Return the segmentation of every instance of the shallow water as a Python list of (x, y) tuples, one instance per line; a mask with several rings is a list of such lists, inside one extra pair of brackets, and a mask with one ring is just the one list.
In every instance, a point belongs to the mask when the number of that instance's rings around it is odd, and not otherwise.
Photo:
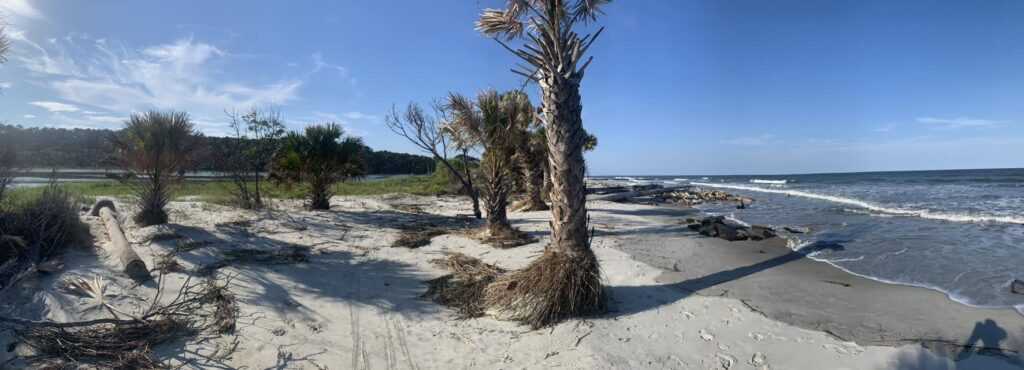
[(1024, 279), (1024, 169), (1002, 169), (998, 170), (969, 170), (773, 176), (693, 176), (606, 178), (617, 182), (632, 183), (692, 184), (720, 189), (755, 198), (754, 206), (737, 210), (733, 204), (711, 204), (700, 207), (707, 212), (732, 216), (747, 223), (780, 226), (806, 226), (812, 233), (797, 236), (800, 243), (827, 241), (841, 243), (846, 249), (816, 254), (813, 258), (829, 262), (850, 272), (882, 281), (927, 287), (945, 292), (953, 299), (970, 305), (1024, 308), (1024, 295), (1011, 294), (1009, 286), (1013, 279)]

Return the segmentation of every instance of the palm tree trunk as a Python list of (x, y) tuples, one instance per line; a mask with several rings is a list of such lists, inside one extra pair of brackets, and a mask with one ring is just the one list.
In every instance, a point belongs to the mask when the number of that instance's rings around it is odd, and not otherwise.
[(545, 118), (549, 153), (548, 160), (550, 170), (552, 214), (552, 240), (549, 249), (572, 256), (589, 252), (587, 225), (587, 212), (585, 202), (585, 164), (583, 154), (583, 145), (586, 138), (583, 130), (581, 113), (582, 109), (579, 91), (579, 80), (552, 74), (540, 81), (542, 89), (543, 114)]
[(518, 209), (521, 211), (541, 211), (549, 209), (542, 195), (545, 183), (545, 174), (544, 167), (547, 166), (546, 161), (542, 161), (538, 154), (531, 151), (524, 162), (522, 170), (526, 189), (526, 197)]

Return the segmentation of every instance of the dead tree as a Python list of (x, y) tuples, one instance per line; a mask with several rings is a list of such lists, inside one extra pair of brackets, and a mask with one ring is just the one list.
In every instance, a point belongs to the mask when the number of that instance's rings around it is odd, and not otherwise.
[[(385, 121), (388, 128), (398, 135), (403, 137), (423, 151), (432, 155), (434, 159), (442, 164), (461, 184), (464, 192), (471, 198), (473, 205), (473, 213), (476, 218), (482, 218), (479, 201), (479, 193), (473, 184), (471, 168), (467, 162), (470, 148), (466, 146), (459, 146), (455, 148), (459, 153), (462, 165), (460, 169), (456, 168), (449, 156), (449, 148), (451, 139), (439, 123), (437, 117), (426, 114), (418, 104), (410, 102), (404, 114), (400, 114), (396, 108), (392, 107), (392, 112), (388, 114)], [(443, 120), (445, 116), (444, 110), (436, 103), (434, 110)]]

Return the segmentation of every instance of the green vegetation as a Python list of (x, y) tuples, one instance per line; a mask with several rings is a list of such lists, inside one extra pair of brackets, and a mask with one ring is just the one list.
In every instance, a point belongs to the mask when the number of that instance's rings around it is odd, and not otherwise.
[(140, 210), (134, 217), (135, 223), (145, 226), (167, 223), (168, 216), (164, 208), (169, 201), (174, 186), (182, 180), (184, 174), (193, 162), (199, 149), (198, 135), (187, 113), (150, 111), (142, 114), (132, 114), (124, 128), (113, 141), (116, 159), (121, 168), (127, 172), (125, 182), (133, 185)]
[(4, 288), (12, 279), (36, 265), (62, 253), (68, 248), (83, 244), (87, 239), (88, 232), (86, 226), (79, 219), (79, 202), (71, 192), (56, 184), (52, 184), (29, 192), (16, 191), (0, 202), (0, 288)]
[[(118, 131), (94, 129), (72, 129), (45, 127), (24, 127), (0, 123), (0, 139), (4, 139), (1, 148), (13, 148), (20, 159), (20, 168), (53, 169), (113, 169), (118, 167), (110, 155), (113, 149), (110, 140)], [(375, 150), (364, 147), (368, 174), (378, 175), (430, 174), (434, 168), (434, 159), (426, 156)], [(202, 171), (225, 172), (230, 170), (228, 162), (224, 161), (238, 145), (237, 138), (205, 136), (198, 139), (205, 150), (200, 153), (190, 171)], [(247, 140), (244, 145), (252, 145), (252, 140)]]
[[(332, 191), (334, 195), (345, 196), (378, 195), (395, 193), (421, 195), (434, 195), (448, 193), (447, 177), (440, 173), (433, 175), (397, 176), (380, 179), (357, 180), (334, 184)], [(235, 206), (233, 197), (234, 185), (231, 181), (184, 181), (172, 193), (172, 200), (181, 200), (192, 199), (230, 206)], [(133, 190), (131, 186), (115, 181), (102, 181), (100, 182), (88, 182), (68, 183), (61, 185), (71, 193), (79, 196), (83, 203), (89, 203), (96, 197), (104, 196), (125, 198), (133, 195)], [(275, 199), (302, 199), (306, 196), (304, 184), (286, 185), (278, 185), (271, 182), (263, 185), (264, 196)], [(10, 200), (26, 199), (39, 196), (46, 187), (36, 187), (34, 188), (17, 188), (8, 192)]]
[(361, 157), (363, 145), (361, 139), (345, 135), (341, 126), (335, 123), (307, 126), (303, 133), (292, 132), (285, 136), (281, 145), (271, 160), (270, 178), (280, 183), (291, 184), (304, 184), (307, 190), (308, 208), (316, 210), (326, 210), (330, 208), (330, 201), (334, 185), (351, 179), (365, 176), (365, 166)]

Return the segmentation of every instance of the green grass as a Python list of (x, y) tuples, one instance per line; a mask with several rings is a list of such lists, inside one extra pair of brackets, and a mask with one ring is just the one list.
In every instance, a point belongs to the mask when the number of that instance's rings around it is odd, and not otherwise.
[[(335, 184), (335, 195), (376, 195), (394, 193), (400, 193), (420, 195), (432, 195), (444, 193), (446, 186), (446, 180), (439, 176), (404, 176), (370, 180), (357, 180)], [(188, 181), (179, 185), (174, 192), (175, 199), (186, 197), (197, 197), (203, 201), (221, 204), (231, 204), (233, 185), (230, 181)], [(63, 185), (67, 190), (81, 198), (83, 202), (88, 203), (99, 196), (125, 197), (133, 194), (132, 189), (129, 185), (113, 181), (91, 182), (67, 183)], [(291, 186), (278, 186), (268, 182), (263, 183), (265, 194), (271, 198), (284, 199), (302, 199), (305, 195), (305, 186), (300, 184)], [(42, 193), (43, 187), (35, 188), (19, 188), (9, 192), (10, 200), (33, 198)]]

